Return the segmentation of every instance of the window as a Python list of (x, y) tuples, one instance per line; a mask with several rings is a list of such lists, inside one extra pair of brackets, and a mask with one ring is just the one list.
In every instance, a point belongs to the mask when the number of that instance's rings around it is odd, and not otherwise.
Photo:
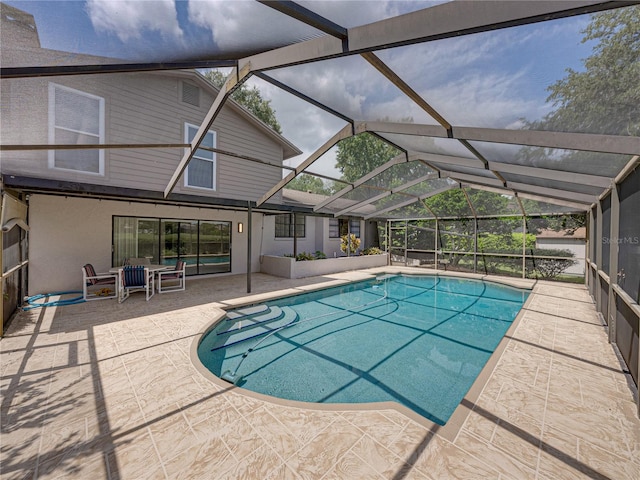
[[(211, 190), (215, 190), (216, 186), (215, 178), (216, 176), (216, 156), (214, 152), (205, 150), (200, 148), (196, 151), (188, 165), (185, 174), (185, 186)], [(215, 148), (216, 142), (215, 132), (209, 130), (204, 137), (201, 145), (202, 147)], [(188, 143), (192, 141), (198, 131), (198, 127), (189, 124), (185, 124), (185, 141)]]
[[(348, 219), (329, 218), (329, 238), (339, 238), (348, 234)], [(352, 218), (350, 228), (350, 233), (354, 234), (358, 239), (360, 236), (360, 221)]]
[(305, 216), (301, 214), (296, 215), (292, 214), (283, 214), (275, 216), (275, 238), (290, 238), (294, 237), (294, 216), (295, 218), (295, 229), (296, 237), (300, 238), (305, 237)]
[[(96, 145), (104, 142), (104, 99), (60, 85), (49, 83), (49, 143), (54, 144), (76, 144)], [(83, 172), (104, 175), (104, 150), (50, 150), (49, 155), (49, 167)]]

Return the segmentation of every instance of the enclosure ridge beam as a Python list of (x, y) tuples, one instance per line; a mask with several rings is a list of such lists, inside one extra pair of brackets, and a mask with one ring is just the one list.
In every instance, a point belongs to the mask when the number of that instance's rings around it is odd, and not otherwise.
[(608, 177), (549, 169), (538, 167), (532, 167), (515, 164), (509, 164), (498, 162), (489, 162), (490, 169), (498, 172), (507, 173), (512, 173), (525, 176), (543, 179), (563, 181), (563, 182), (580, 184), (604, 188), (608, 188), (612, 185), (613, 179)]
[(228, 76), (223, 86), (219, 91), (204, 119), (193, 139), (190, 143), (190, 148), (184, 153), (164, 191), (165, 198), (172, 192), (180, 177), (187, 167), (191, 159), (201, 144), (205, 136), (221, 110), (226, 100), (233, 92), (237, 88), (248, 79), (250, 72), (250, 64), (248, 64), (240, 71), (234, 67)]
[[(522, 192), (518, 192), (518, 198), (521, 198), (533, 200), (571, 208), (575, 208), (580, 211), (585, 211), (589, 209), (589, 205), (585, 203), (565, 200), (547, 197), (530, 193)], [(541, 212), (535, 212), (527, 213), (525, 210), (525, 216), (530, 215), (534, 213), (543, 213)]]
[(530, 193), (562, 199), (590, 205), (597, 199), (597, 195), (592, 195), (546, 187), (536, 186), (515, 182), (507, 182), (507, 188), (510, 188), (517, 192)]
[(356, 131), (360, 133), (365, 131), (383, 133), (399, 134), (417, 136), (424, 136), (440, 138), (448, 138), (446, 129), (439, 125), (418, 124), (410, 123), (389, 122), (377, 121), (357, 121), (355, 124)]
[(330, 139), (313, 153), (292, 172), (280, 181), (258, 200), (255, 207), (258, 207), (267, 201), (296, 177), (337, 143), (340, 141), (353, 135), (353, 128), (351, 124), (344, 127), (339, 131)]
[(464, 2), (449, 2), (395, 17), (348, 29), (348, 48), (342, 39), (327, 35), (249, 56), (239, 61), (240, 66), (250, 62), (254, 71), (261, 71), (306, 63), (400, 46), (426, 42), (545, 21), (615, 8), (622, 6), (622, 2), (572, 0), (568, 1), (538, 2), (502, 1)]
[[(452, 126), (453, 138), (461, 140), (476, 141), (514, 145), (520, 145), (593, 152), (632, 155), (637, 155), (640, 150), (640, 137), (615, 135), (529, 130), (516, 130)], [(442, 138), (446, 138), (446, 132), (439, 126), (424, 124), (407, 124), (395, 122), (356, 122), (356, 129), (385, 133)]]
[(333, 202), (346, 194), (355, 188), (395, 165), (401, 163), (408, 161), (408, 156), (404, 153), (394, 157), (386, 163), (378, 167), (354, 182), (349, 186), (341, 190), (327, 199), (321, 202), (314, 207), (314, 212)]
[(563, 200), (535, 194), (531, 193), (521, 192), (522, 191), (517, 192), (511, 189), (507, 189), (503, 187), (495, 187), (489, 186), (476, 182), (465, 182), (464, 185), (474, 189), (482, 190), (500, 194), (512, 195), (518, 199), (523, 216), (527, 214), (520, 201), (523, 198), (574, 208), (581, 210), (585, 210), (588, 208), (588, 204), (580, 202), (574, 201)]
[(453, 126), (453, 137), (466, 140), (518, 145), (536, 146), (541, 147), (607, 153), (635, 155), (640, 152), (640, 137), (613, 135), (548, 131), (496, 129), (472, 127), (463, 127)]

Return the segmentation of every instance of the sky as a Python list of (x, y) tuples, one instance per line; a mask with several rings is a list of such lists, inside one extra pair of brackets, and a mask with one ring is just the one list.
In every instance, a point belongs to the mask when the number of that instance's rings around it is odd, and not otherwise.
[[(567, 68), (582, 70), (582, 60), (590, 54), (593, 45), (581, 43), (581, 31), (588, 24), (589, 16), (582, 16), (380, 51), (376, 54), (449, 122), (456, 125), (496, 128), (519, 128), (523, 121), (541, 119), (553, 107), (546, 100), (549, 86), (565, 76)], [(197, 58), (241, 57), (255, 47), (268, 48), (319, 36), (319, 32), (252, 0), (144, 0), (24, 1), (4, 0), (9, 4), (34, 15), (43, 48), (120, 58), (132, 61), (166, 61)], [(437, 123), (359, 56), (355, 56), (269, 71), (269, 75), (357, 120), (389, 120), (433, 124)], [(248, 82), (258, 87), (274, 108), (284, 136), (305, 152), (288, 163), (296, 166), (345, 125), (344, 121), (302, 101), (255, 77)], [(394, 15), (432, 6), (437, 2), (405, 1), (333, 1), (299, 1), (308, 8), (347, 28), (372, 22)], [(312, 170), (336, 177), (334, 150), (318, 161)]]

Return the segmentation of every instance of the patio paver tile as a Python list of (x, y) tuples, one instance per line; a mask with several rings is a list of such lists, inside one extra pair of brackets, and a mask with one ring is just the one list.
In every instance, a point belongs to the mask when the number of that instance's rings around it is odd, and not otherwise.
[[(35, 467), (39, 478), (145, 479), (332, 478), (401, 478), (407, 479), (478, 478), (554, 478), (640, 478), (640, 425), (632, 393), (584, 286), (537, 282), (528, 307), (477, 400), (464, 406), (472, 411), (454, 436), (439, 428), (422, 425), (400, 411), (386, 408), (362, 410), (325, 410), (274, 403), (245, 394), (235, 386), (214, 382), (191, 364), (191, 350), (200, 333), (220, 312), (218, 305), (237, 305), (246, 301), (244, 275), (204, 279), (189, 279), (185, 293), (155, 296), (148, 302), (135, 294), (122, 305), (110, 300), (20, 312), (0, 342), (2, 479), (33, 478)], [(253, 291), (262, 298), (279, 289), (297, 293), (326, 282), (339, 283), (389, 269), (371, 270), (299, 280), (280, 279), (261, 274), (253, 275)]]

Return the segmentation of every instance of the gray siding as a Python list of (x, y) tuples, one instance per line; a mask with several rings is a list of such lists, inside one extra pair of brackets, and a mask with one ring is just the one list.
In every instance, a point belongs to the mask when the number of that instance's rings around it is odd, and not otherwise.
[[(7, 144), (48, 144), (48, 86), (50, 82), (102, 97), (105, 101), (105, 144), (165, 143), (184, 143), (184, 122), (197, 125), (201, 123), (215, 97), (213, 91), (206, 89), (192, 76), (183, 79), (182, 71), (163, 74), (153, 73), (57, 77), (45, 79), (2, 80), (2, 102), (3, 106), (2, 143)], [(47, 151), (1, 152), (2, 172), (114, 186), (163, 191), (183, 154), (183, 148), (172, 149), (114, 149), (105, 151), (105, 176), (85, 174), (48, 168)], [(282, 178), (281, 170), (233, 157), (217, 155), (217, 190), (213, 192), (185, 187), (181, 178), (174, 192), (244, 200), (257, 200)], [(241, 116), (233, 107), (225, 106), (212, 126), (217, 135), (217, 148), (278, 164), (282, 163), (283, 147)], [(186, 80), (201, 88), (199, 108), (181, 101), (181, 82)]]

